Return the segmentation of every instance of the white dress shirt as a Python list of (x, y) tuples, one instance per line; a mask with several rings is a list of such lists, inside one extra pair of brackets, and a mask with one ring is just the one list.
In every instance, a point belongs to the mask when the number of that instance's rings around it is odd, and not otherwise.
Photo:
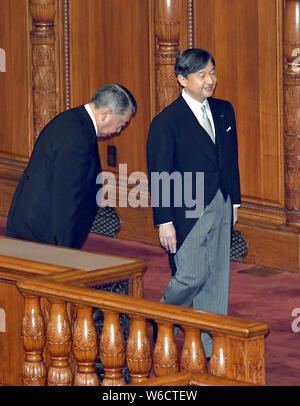
[(91, 118), (95, 128), (96, 133), (96, 137), (98, 134), (96, 122), (96, 120), (93, 113), (91, 108), (89, 104), (85, 104), (84, 106), (88, 113)]
[(214, 134), (215, 136), (215, 128), (212, 115), (208, 101), (205, 99), (202, 103), (193, 98), (190, 95), (189, 96), (183, 88), (182, 95), (182, 96), (194, 114), (201, 126), (202, 126), (202, 119), (203, 115), (201, 107), (204, 105), (206, 109), (207, 116), (210, 121)]

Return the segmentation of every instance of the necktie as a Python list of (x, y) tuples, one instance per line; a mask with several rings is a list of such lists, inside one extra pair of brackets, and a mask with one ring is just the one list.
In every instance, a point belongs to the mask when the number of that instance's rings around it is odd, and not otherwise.
[(201, 107), (203, 115), (202, 118), (202, 125), (203, 127), (209, 135), (213, 142), (215, 143), (215, 137), (211, 122), (210, 121), (207, 115), (206, 109), (205, 105), (202, 105)]

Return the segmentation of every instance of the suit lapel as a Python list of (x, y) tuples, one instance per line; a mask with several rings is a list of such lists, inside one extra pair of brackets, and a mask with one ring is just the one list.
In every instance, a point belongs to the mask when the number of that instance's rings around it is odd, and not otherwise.
[(188, 132), (186, 132), (186, 136), (192, 137), (194, 142), (196, 146), (198, 145), (207, 155), (211, 159), (215, 156), (216, 150), (214, 142), (211, 139), (209, 135), (201, 125), (188, 105), (185, 101), (181, 95), (178, 100), (179, 102), (179, 107), (178, 111), (181, 112), (182, 116), (181, 118), (182, 122), (187, 123)]

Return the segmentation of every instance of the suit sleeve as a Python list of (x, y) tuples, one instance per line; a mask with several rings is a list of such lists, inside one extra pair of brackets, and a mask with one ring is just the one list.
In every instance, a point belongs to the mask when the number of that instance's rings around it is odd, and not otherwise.
[(73, 247), (77, 248), (78, 242), (78, 237), (81, 233), (86, 234), (86, 232), (82, 216), (83, 210), (91, 185), (91, 164), (93, 157), (93, 150), (86, 134), (81, 134), (79, 130), (74, 129), (73, 134), (66, 134), (63, 144), (56, 152), (54, 167), (52, 194), (53, 220), (52, 228), (56, 244), (59, 245)]
[(234, 133), (233, 142), (233, 161), (232, 165), (233, 171), (232, 175), (233, 177), (231, 195), (232, 204), (237, 205), (241, 204), (240, 183), (239, 165), (238, 160), (238, 143), (236, 125), (235, 115), (233, 107), (229, 102), (229, 113), (232, 121), (233, 127), (233, 135)]
[(169, 185), (169, 177), (174, 171), (174, 137), (170, 128), (162, 117), (158, 116), (151, 123), (148, 136), (147, 147), (147, 156), (148, 172), (149, 186), (151, 197), (151, 204), (153, 209), (154, 221), (155, 225), (174, 221), (173, 215), (172, 202), (172, 184), (171, 186), (170, 193), (164, 194), (166, 189), (163, 190), (163, 182), (158, 179), (164, 179)]

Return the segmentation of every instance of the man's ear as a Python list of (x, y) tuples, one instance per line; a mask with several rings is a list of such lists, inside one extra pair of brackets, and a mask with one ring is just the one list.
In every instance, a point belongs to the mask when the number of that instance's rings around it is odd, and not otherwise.
[(177, 78), (179, 82), (182, 87), (186, 87), (187, 83), (187, 79), (182, 75), (180, 73), (177, 77)]

